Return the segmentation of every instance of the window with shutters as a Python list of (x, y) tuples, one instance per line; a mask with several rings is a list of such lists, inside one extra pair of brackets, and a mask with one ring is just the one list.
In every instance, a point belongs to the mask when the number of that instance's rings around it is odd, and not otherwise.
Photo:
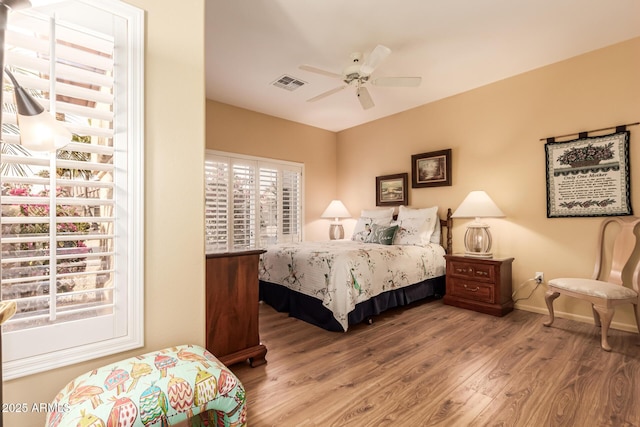
[(54, 153), (31, 151), (20, 145), (20, 133), (10, 79), (3, 79), (2, 148), (0, 156), (1, 208), (1, 298), (17, 302), (17, 314), (3, 325), (4, 377), (13, 378), (142, 346), (143, 236), (143, 80), (143, 11), (116, 0), (74, 0), (59, 2), (47, 8), (35, 8), (10, 12), (5, 39), (5, 64), (21, 85), (74, 134), (70, 144)]
[(207, 151), (205, 162), (205, 182), (206, 194), (205, 209), (206, 253), (238, 251), (283, 242), (297, 242), (302, 240), (303, 172), (303, 164), (213, 151)]

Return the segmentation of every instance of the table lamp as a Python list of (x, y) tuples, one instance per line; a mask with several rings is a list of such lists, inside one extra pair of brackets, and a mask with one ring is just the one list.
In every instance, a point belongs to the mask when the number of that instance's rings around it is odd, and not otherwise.
[(465, 249), (465, 256), (480, 258), (492, 258), (491, 248), (492, 240), (488, 225), (480, 220), (481, 218), (496, 217), (504, 217), (504, 214), (493, 201), (485, 191), (471, 191), (452, 215), (452, 218), (475, 218), (474, 221), (468, 224), (464, 239)]
[(334, 222), (330, 226), (329, 232), (330, 240), (343, 239), (344, 237), (344, 230), (342, 225), (339, 220), (341, 218), (348, 218), (351, 216), (350, 214), (344, 205), (340, 200), (332, 200), (321, 216), (323, 218), (334, 218)]

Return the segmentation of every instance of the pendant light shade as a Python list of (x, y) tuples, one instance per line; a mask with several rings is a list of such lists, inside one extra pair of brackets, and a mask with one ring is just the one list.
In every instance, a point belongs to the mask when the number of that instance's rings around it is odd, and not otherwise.
[(48, 112), (22, 87), (19, 84), (11, 72), (5, 68), (5, 72), (13, 82), (15, 99), (18, 112), (18, 123), (20, 130), (20, 137), (21, 145), (30, 150), (39, 151), (47, 151), (52, 152), (62, 148), (71, 142), (72, 134)]

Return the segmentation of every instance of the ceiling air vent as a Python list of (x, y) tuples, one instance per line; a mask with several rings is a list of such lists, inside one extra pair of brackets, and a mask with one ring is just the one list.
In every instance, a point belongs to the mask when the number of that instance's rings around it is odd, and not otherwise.
[(271, 84), (275, 86), (289, 91), (293, 91), (306, 84), (307, 83), (294, 77), (286, 75), (285, 74)]

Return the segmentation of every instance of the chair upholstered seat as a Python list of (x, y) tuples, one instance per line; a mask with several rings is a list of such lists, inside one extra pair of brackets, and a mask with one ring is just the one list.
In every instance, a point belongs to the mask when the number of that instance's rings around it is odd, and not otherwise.
[(599, 280), (576, 278), (559, 278), (549, 281), (550, 286), (572, 292), (605, 299), (625, 299), (637, 297), (638, 295), (634, 290), (623, 286)]

